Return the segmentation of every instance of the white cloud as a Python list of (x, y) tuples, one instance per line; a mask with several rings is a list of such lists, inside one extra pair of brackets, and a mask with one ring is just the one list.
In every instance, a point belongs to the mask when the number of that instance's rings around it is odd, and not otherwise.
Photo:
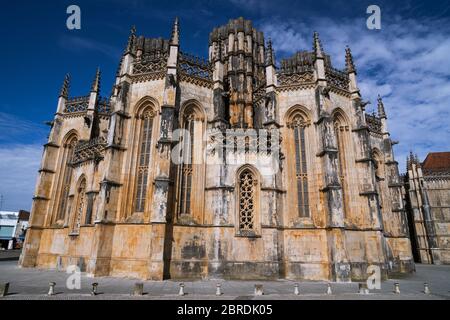
[(71, 36), (65, 35), (60, 38), (60, 45), (61, 47), (71, 51), (81, 52), (92, 51), (98, 52), (110, 58), (116, 62), (121, 54), (121, 49), (114, 46), (91, 39), (70, 35)]
[(0, 193), (3, 197), (3, 201), (2, 210), (21, 210), (19, 209), (30, 210), (35, 184), (37, 178), (43, 149), (42, 145), (45, 141), (48, 130), (42, 123), (41, 125), (4, 112), (0, 112), (0, 144)]
[(292, 54), (298, 50), (311, 50), (313, 30), (318, 31), (325, 51), (330, 54), (333, 64), (340, 68), (344, 68), (344, 49), (347, 44), (351, 47), (358, 72), (358, 79), (363, 98), (372, 101), (372, 108), (376, 106), (376, 98), (379, 93), (383, 96), (388, 115), (391, 136), (401, 143), (395, 148), (401, 171), (405, 169), (405, 160), (410, 149), (418, 153), (422, 160), (428, 152), (450, 150), (450, 65), (448, 57), (450, 50), (450, 40), (448, 36), (450, 29), (449, 21), (440, 20), (428, 21), (405, 20), (395, 16), (394, 21), (383, 20), (382, 30), (372, 32), (366, 28), (364, 19), (343, 20), (337, 21), (326, 18), (316, 18), (310, 23), (275, 19), (263, 20), (258, 23), (266, 35), (272, 37), (277, 55), (282, 57)]
[(24, 145), (20, 144), (18, 145), (0, 146), (0, 193), (3, 197), (3, 204), (2, 209), (7, 210), (16, 211), (21, 209), (30, 210), (36, 181), (40, 164), (43, 149), (42, 145)]

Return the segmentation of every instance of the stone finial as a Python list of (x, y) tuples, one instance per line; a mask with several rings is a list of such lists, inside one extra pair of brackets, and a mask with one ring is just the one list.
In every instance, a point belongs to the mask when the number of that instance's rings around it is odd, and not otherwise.
[(316, 58), (322, 58), (324, 57), (322, 45), (320, 41), (318, 32), (314, 32), (313, 41), (313, 48)]
[(355, 73), (356, 75), (356, 69), (354, 64), (353, 57), (351, 51), (351, 49), (347, 46), (345, 50), (346, 56), (345, 54), (346, 69), (348, 73)]
[(412, 168), (412, 164), (414, 161), (414, 156), (412, 151), (410, 151), (409, 155), (408, 155), (406, 160), (407, 164), (407, 170), (413, 169)]
[(271, 66), (275, 64), (275, 58), (271, 39), (269, 38), (267, 43), (266, 60), (266, 66)]
[(67, 99), (68, 98), (70, 83), (70, 75), (68, 74), (67, 73), (64, 79), (63, 84), (60, 91), (60, 95), (59, 96)]
[(131, 52), (135, 42), (136, 36), (136, 27), (133, 25), (130, 30), (130, 34), (128, 38), (127, 47), (126, 46), (125, 54)]
[(378, 117), (386, 119), (387, 117), (385, 111), (384, 104), (380, 95), (378, 95), (378, 100), (377, 98), (378, 104)]
[(97, 94), (100, 90), (100, 85), (101, 73), (100, 68), (97, 68), (96, 75), (91, 87), (91, 92), (97, 92)]
[(178, 17), (176, 17), (173, 26), (172, 33), (170, 41), (170, 45), (178, 46), (179, 44), (179, 21)]
[(420, 167), (421, 165), (418, 155), (413, 153), (411, 150), (409, 156), (407, 156), (407, 169), (411, 169), (412, 168), (412, 164), (414, 164), (417, 166), (415, 167)]

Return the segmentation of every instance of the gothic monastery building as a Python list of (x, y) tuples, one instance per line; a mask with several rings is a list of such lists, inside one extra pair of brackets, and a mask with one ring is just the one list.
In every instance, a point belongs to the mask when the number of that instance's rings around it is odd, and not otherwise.
[(357, 85), (357, 73), (350, 49), (345, 50), (345, 70), (334, 69), (329, 55), (323, 50), (318, 34), (314, 33), (312, 50), (300, 51), (277, 64), (271, 42), (247, 20), (239, 18), (213, 30), (209, 37), (209, 56), (207, 61), (180, 51), (179, 23), (175, 21), (170, 39), (140, 37), (133, 28), (118, 68), (113, 92), (108, 98), (100, 97), (100, 74), (98, 70), (87, 97), (69, 96), (70, 77), (66, 77), (59, 96), (58, 104), (48, 141), (45, 146), (32, 208), (31, 225), (20, 261), (21, 266), (64, 270), (70, 265), (77, 265), (90, 276), (118, 276), (157, 280), (213, 278), (236, 279), (274, 279), (281, 278), (305, 280), (359, 281), (368, 277), (367, 268), (379, 267), (384, 279), (393, 273), (412, 272), (414, 266), (402, 190), (403, 183), (395, 159), (383, 101), (379, 97), (377, 114), (367, 114)]

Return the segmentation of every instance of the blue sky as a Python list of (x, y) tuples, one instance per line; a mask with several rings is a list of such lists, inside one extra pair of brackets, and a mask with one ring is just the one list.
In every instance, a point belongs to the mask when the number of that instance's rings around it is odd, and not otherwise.
[[(289, 1), (243, 0), (163, 1), (125, 0), (69, 1), (35, 1), (25, 0), (15, 4), (11, 1), (2, 3), (0, 13), (0, 38), (2, 42), (0, 61), (3, 73), (0, 79), (0, 193), (3, 197), (3, 210), (29, 209), (42, 153), (42, 145), (46, 140), (49, 128), (43, 123), (52, 119), (56, 108), (57, 95), (65, 73), (72, 74), (71, 96), (87, 95), (97, 66), (102, 69), (102, 95), (109, 95), (119, 59), (124, 48), (131, 25), (136, 25), (138, 33), (151, 37), (169, 37), (174, 16), (179, 16), (181, 25), (181, 50), (201, 56), (207, 56), (208, 35), (213, 27), (224, 24), (231, 18), (242, 16), (253, 20), (255, 25), (273, 39), (277, 58), (287, 57), (297, 51), (311, 48), (313, 31), (319, 31), (325, 51), (330, 53), (335, 66), (342, 68), (344, 64), (344, 47), (349, 44), (354, 54), (362, 97), (372, 102), (372, 109), (376, 104), (377, 93), (383, 95), (388, 114), (391, 137), (401, 142), (396, 147), (396, 158), (404, 172), (406, 154), (413, 149), (422, 160), (429, 151), (445, 151), (450, 149), (450, 1), (327, 1), (315, 0)], [(381, 8), (382, 30), (367, 30), (366, 25), (366, 7), (375, 3)], [(81, 9), (81, 30), (67, 30), (66, 25), (66, 7), (76, 3)]]

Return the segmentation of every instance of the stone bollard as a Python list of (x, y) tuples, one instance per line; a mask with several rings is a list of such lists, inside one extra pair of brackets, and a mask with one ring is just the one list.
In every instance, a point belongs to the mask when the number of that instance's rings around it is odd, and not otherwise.
[(396, 294), (400, 294), (400, 288), (399, 283), (394, 283), (394, 293)]
[(217, 284), (216, 287), (216, 296), (218, 296), (222, 295), (221, 288), (221, 284)]
[(92, 288), (91, 295), (94, 296), (98, 294), (97, 290), (98, 288), (98, 283), (92, 283)]
[(424, 294), (430, 294), (431, 293), (429, 288), (428, 283), (424, 283)]
[(299, 295), (300, 294), (299, 290), (299, 286), (300, 285), (296, 284), (294, 286), (294, 293), (295, 295)]
[(369, 290), (367, 286), (367, 283), (360, 283), (358, 284), (359, 288), (359, 294), (369, 294)]
[(0, 297), (4, 297), (8, 295), (9, 285), (9, 283), (1, 283), (0, 286)]
[(263, 285), (259, 284), (258, 284), (254, 286), (256, 287), (255, 288), (254, 295), (256, 296), (260, 296), (264, 295), (263, 289)]
[(143, 294), (143, 283), (135, 283), (134, 288), (134, 290), (133, 295), (136, 296), (142, 296)]
[(327, 293), (327, 295), (331, 295), (332, 293), (331, 283), (330, 285), (328, 282), (327, 287), (326, 295)]
[(56, 283), (54, 282), (50, 282), (49, 284), (49, 288), (48, 295), (51, 296), (55, 295), (55, 287)]
[(184, 283), (180, 283), (179, 286), (180, 287), (179, 292), (179, 296), (184, 296), (185, 294), (184, 289), (184, 285), (185, 287)]

